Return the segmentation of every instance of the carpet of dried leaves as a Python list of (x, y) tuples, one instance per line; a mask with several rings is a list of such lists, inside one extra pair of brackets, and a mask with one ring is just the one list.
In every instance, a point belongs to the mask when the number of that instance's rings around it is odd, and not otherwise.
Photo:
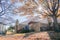
[[(26, 37), (23, 36), (25, 35), (18, 35), (20, 34), (16, 35), (10, 35), (4, 36), (0, 36), (0, 40), (51, 40), (50, 34), (47, 32), (38, 32), (40, 33), (35, 33), (30, 35)], [(51, 32), (51, 36), (53, 37), (54, 36)]]

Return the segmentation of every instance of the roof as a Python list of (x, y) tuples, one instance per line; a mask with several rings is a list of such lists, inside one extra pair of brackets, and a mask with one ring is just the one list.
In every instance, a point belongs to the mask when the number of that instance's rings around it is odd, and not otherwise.
[(7, 25), (4, 23), (0, 22), (0, 24)]

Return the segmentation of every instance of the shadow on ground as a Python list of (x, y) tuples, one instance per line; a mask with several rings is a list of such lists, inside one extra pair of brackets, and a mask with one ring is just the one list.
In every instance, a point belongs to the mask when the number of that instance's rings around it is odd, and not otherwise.
[(45, 32), (40, 32), (32, 33), (28, 33), (23, 37), (25, 38), (37, 40), (60, 40), (60, 33), (57, 33), (53, 31), (45, 31), (47, 32), (43, 31)]

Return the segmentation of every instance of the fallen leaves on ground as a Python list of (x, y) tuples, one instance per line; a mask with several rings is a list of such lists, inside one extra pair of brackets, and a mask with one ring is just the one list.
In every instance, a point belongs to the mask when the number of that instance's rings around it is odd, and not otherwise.
[[(54, 34), (53, 32), (47, 33), (49, 32), (38, 32), (40, 33), (35, 33), (30, 35), (26, 37), (25, 36), (24, 38), (25, 34), (20, 34), (10, 35), (4, 36), (0, 36), (0, 40), (51, 40), (51, 35), (53, 38)], [(50, 35), (50, 33), (51, 33), (51, 34)]]

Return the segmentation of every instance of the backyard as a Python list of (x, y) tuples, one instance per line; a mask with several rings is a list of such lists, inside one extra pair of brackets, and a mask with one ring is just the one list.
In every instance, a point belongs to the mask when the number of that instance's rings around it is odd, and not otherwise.
[(0, 0), (0, 40), (60, 40), (60, 0)]
[(30, 33), (28, 33), (24, 34), (26, 33), (22, 34), (18, 34), (10, 35), (0, 36), (0, 40), (60, 40), (60, 33), (52, 32), (54, 31), (50, 31), (48, 32), (38, 32), (34, 33), (36, 32)]

